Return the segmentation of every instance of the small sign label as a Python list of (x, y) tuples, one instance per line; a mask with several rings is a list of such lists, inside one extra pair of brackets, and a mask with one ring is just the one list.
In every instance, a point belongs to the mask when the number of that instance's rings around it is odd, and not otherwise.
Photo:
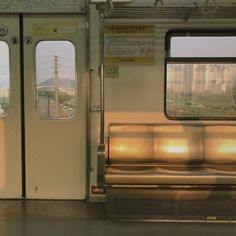
[(117, 66), (104, 66), (104, 77), (107, 78), (119, 78), (119, 67)]
[(99, 188), (96, 186), (92, 186), (91, 189), (92, 194), (100, 194), (98, 195), (105, 194), (106, 193), (106, 189), (104, 188)]

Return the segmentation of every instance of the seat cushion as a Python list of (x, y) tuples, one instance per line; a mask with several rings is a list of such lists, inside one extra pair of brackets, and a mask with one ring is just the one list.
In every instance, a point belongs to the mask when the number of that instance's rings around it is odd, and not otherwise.
[(155, 159), (157, 163), (180, 163), (189, 164), (198, 163), (198, 164), (203, 162), (202, 147), (202, 126), (178, 125), (159, 125), (161, 126), (156, 125), (154, 129), (155, 137), (154, 145)]
[(109, 157), (108, 162), (110, 165), (117, 164), (126, 164), (131, 163), (135, 164), (144, 163), (154, 163), (154, 146), (153, 129), (153, 125), (111, 125), (110, 128), (109, 152)]
[(121, 184), (130, 185), (156, 185), (160, 184), (175, 185), (195, 185), (214, 185), (227, 184), (232, 185), (236, 184), (236, 167), (227, 168), (221, 167), (213, 167), (209, 168), (203, 167), (187, 167), (189, 166), (181, 167), (172, 167), (150, 166), (140, 167), (134, 166), (120, 167), (108, 167), (106, 171), (105, 178), (106, 184), (114, 184), (123, 185)]
[(154, 124), (147, 125), (143, 124), (139, 125), (131, 125), (125, 124), (118, 125), (112, 124), (110, 128), (109, 151), (108, 165), (120, 164), (121, 165), (131, 164), (138, 165), (144, 163), (174, 163), (191, 164), (196, 163), (198, 164), (203, 163), (202, 146), (202, 126), (186, 125), (152, 125)]
[(213, 163), (236, 164), (236, 126), (224, 125), (218, 125), (216, 126), (208, 126), (204, 127), (203, 151), (204, 155), (204, 162), (207, 163)]

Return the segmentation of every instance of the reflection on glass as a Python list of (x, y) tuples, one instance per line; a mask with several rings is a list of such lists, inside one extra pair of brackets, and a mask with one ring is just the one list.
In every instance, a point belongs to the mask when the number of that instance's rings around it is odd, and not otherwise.
[(76, 110), (76, 81), (75, 58), (75, 47), (71, 42), (67, 41), (41, 41), (36, 48), (36, 91), (37, 113), (41, 118), (52, 119), (71, 118), (75, 114)]
[(0, 41), (0, 84), (0, 118), (3, 118), (7, 116), (9, 112), (9, 105), (10, 107), (9, 100), (9, 82), (10, 78), (9, 67), (9, 48), (6, 42)]
[(169, 116), (175, 118), (180, 117), (236, 117), (236, 64), (198, 64), (167, 64), (167, 90), (166, 111)]

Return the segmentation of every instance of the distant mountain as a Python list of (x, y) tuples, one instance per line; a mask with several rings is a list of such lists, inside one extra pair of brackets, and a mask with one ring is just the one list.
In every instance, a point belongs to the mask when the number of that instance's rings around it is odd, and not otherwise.
[[(72, 80), (63, 78), (59, 78), (59, 86), (66, 87), (68, 87), (75, 88), (76, 86), (75, 80)], [(53, 86), (53, 78), (50, 78), (50, 79), (40, 82), (42, 83), (37, 84), (37, 87), (46, 87)]]

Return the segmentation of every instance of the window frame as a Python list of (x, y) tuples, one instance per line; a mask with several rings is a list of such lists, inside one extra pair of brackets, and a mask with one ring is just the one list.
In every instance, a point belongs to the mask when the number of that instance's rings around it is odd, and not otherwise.
[[(50, 121), (68, 121), (73, 119), (78, 115), (79, 111), (78, 106), (79, 106), (78, 99), (79, 94), (78, 93), (78, 73), (79, 75), (78, 69), (77, 62), (78, 64), (77, 47), (76, 43), (72, 40), (65, 38), (48, 38), (46, 39), (41, 39), (36, 41), (34, 47), (34, 112), (37, 117), (41, 120)], [(40, 116), (40, 115), (37, 108), (37, 58), (36, 52), (37, 54), (37, 47), (40, 43), (45, 42), (51, 42), (53, 41), (62, 42), (67, 41), (65, 42), (69, 42), (74, 46), (75, 52), (74, 50), (75, 56), (75, 103), (76, 101), (75, 111), (73, 115), (67, 118), (61, 117), (48, 117), (48, 118)]]
[(231, 121), (235, 121), (236, 117), (198, 117), (173, 117), (168, 114), (167, 109), (167, 70), (168, 64), (182, 64), (180, 63), (188, 64), (192, 64), (196, 63), (207, 64), (235, 64), (236, 66), (236, 55), (233, 57), (170, 57), (171, 41), (172, 37), (194, 36), (199, 37), (215, 37), (213, 36), (220, 37), (232, 36), (236, 37), (236, 29), (219, 29), (215, 30), (211, 29), (172, 29), (166, 32), (165, 39), (165, 57), (164, 64), (165, 62), (164, 69), (164, 114), (167, 119), (172, 120), (200, 120)]

